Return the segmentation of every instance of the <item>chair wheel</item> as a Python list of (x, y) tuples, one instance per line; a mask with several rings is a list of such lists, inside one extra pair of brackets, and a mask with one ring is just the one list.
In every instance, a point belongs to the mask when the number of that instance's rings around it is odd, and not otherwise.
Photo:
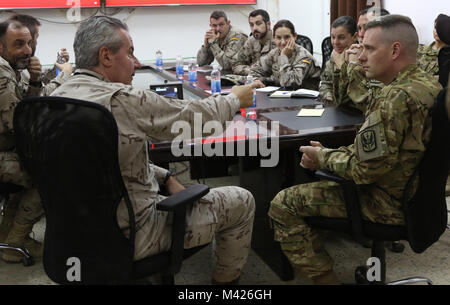
[(22, 261), (23, 266), (27, 266), (26, 267), (34, 265), (34, 261), (32, 257), (26, 258), (28, 257), (24, 257), (23, 256)]
[(389, 243), (388, 248), (391, 251), (395, 253), (402, 253), (404, 251), (405, 247), (403, 244), (397, 241), (398, 242), (393, 242)]
[(368, 267), (366, 266), (358, 266), (355, 271), (355, 280), (357, 284), (362, 285), (369, 285), (370, 283), (367, 279), (367, 275)]

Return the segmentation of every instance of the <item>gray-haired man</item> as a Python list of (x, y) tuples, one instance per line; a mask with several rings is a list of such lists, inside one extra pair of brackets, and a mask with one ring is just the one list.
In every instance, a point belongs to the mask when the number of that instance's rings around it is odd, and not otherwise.
[[(52, 95), (81, 99), (99, 103), (110, 109), (117, 122), (119, 133), (119, 163), (124, 181), (134, 204), (136, 224), (135, 260), (170, 249), (170, 217), (168, 213), (157, 211), (154, 204), (165, 198), (158, 194), (159, 184), (165, 184), (171, 195), (185, 188), (166, 170), (151, 164), (147, 152), (147, 140), (157, 141), (174, 139), (175, 135), (171, 133), (171, 125), (177, 121), (187, 121), (193, 127), (194, 113), (201, 113), (204, 121), (217, 120), (223, 123), (232, 118), (239, 109), (248, 107), (252, 102), (252, 86), (233, 87), (231, 94), (225, 97), (220, 96), (194, 101), (170, 99), (158, 95), (150, 90), (132, 88), (131, 84), (135, 70), (141, 65), (134, 55), (134, 46), (126, 25), (116, 19), (108, 17), (91, 17), (80, 25), (75, 37), (74, 46), (77, 69), (72, 77), (56, 90)], [(208, 243), (214, 240), (215, 262), (211, 281), (218, 283), (236, 282), (246, 262), (250, 245), (255, 207), (252, 194), (245, 190), (237, 187), (222, 187), (214, 189), (192, 206), (188, 213), (185, 240), (185, 249)], [(126, 207), (122, 201), (118, 209), (118, 222), (126, 236), (128, 233), (128, 219)]]

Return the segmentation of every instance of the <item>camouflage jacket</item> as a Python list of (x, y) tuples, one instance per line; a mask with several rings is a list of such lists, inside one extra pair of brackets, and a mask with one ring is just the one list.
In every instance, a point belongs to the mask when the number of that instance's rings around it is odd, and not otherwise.
[(365, 72), (360, 64), (352, 65), (344, 62), (341, 68), (339, 76), (334, 75), (333, 84), (335, 101), (338, 106), (345, 106), (358, 109), (364, 113), (366, 112), (370, 95), (376, 96), (377, 92), (383, 88), (384, 84), (376, 80), (366, 78)]
[(430, 110), (434, 104), (435, 99), (442, 88), (440, 84), (430, 75), (422, 71), (415, 63), (402, 70), (391, 84), (376, 92), (371, 93), (364, 123), (358, 132), (353, 145), (336, 149), (320, 149), (319, 154), (319, 160), (322, 169), (328, 169), (345, 178), (354, 181), (359, 185), (366, 185), (365, 194), (370, 202), (368, 206), (376, 209), (377, 201), (381, 202), (396, 199), (397, 208), (399, 208), (399, 201), (403, 194), (406, 184), (423, 156), (430, 139), (431, 129), (431, 119)]
[[(60, 71), (57, 77), (55, 72), (56, 77), (52, 79), (47, 83), (43, 83), (40, 94), (42, 96), (48, 96), (58, 87), (67, 80), (70, 76), (70, 74), (67, 74), (62, 71)], [(21, 75), (21, 80), (20, 84), (19, 84), (23, 91), (26, 92), (29, 85), (29, 81), (30, 77), (29, 72), (26, 70), (22, 70)]]
[(207, 46), (203, 46), (197, 53), (197, 64), (200, 66), (208, 65), (212, 63), (215, 58), (222, 68), (222, 70), (228, 71), (232, 71), (232, 64), (234, 59), (247, 40), (247, 35), (241, 31), (230, 26), (230, 30), (224, 39), (222, 40), (219, 39), (212, 43)]
[(327, 62), (324, 70), (321, 75), (321, 79), (319, 87), (320, 97), (325, 100), (332, 102), (336, 100), (334, 96), (334, 86), (333, 86), (335, 78), (339, 78), (340, 70), (336, 64), (333, 58), (331, 57), (329, 61)]
[(250, 74), (251, 66), (255, 65), (259, 61), (261, 57), (266, 55), (272, 50), (276, 48), (276, 45), (273, 38), (272, 31), (268, 31), (266, 35), (268, 38), (264, 45), (261, 45), (260, 41), (256, 39), (252, 36), (248, 38), (243, 47), (238, 53), (233, 63), (233, 73), (238, 75), (242, 75), (246, 76)]
[(433, 75), (439, 75), (439, 71), (438, 58), (439, 51), (434, 49), (433, 50), (434, 41), (431, 45), (427, 46), (420, 45), (418, 50), (417, 57), (418, 66), (423, 70), (428, 73), (430, 73)]
[(30, 186), (30, 181), (28, 176), (21, 167), (17, 153), (14, 151), (15, 143), (13, 129), (13, 116), (16, 105), (25, 97), (34, 96), (39, 96), (41, 92), (41, 88), (30, 86), (24, 87), (22, 83), (21, 73), (12, 69), (12, 68), (6, 60), (0, 57), (0, 181), (5, 182), (9, 182), (25, 186)]
[[(78, 69), (67, 81), (54, 91), (51, 95), (61, 96), (89, 101), (101, 104), (111, 111), (117, 122), (119, 135), (119, 160), (121, 172), (132, 202), (137, 225), (135, 259), (140, 259), (149, 255), (150, 248), (157, 248), (158, 242), (157, 238), (167, 227), (170, 218), (168, 213), (157, 211), (155, 203), (163, 199), (158, 195), (159, 187), (167, 174), (166, 170), (151, 163), (148, 152), (148, 139), (153, 142), (168, 141), (173, 139), (179, 135), (172, 133), (171, 128), (175, 122), (187, 122), (193, 131), (194, 115), (198, 113), (202, 114), (202, 119), (199, 123), (215, 120), (223, 123), (231, 119), (239, 109), (239, 99), (233, 94), (192, 101), (172, 99), (161, 96), (148, 89), (138, 89), (119, 83), (113, 83), (101, 75), (89, 70)], [(119, 226), (123, 229), (125, 234), (129, 234), (128, 212), (123, 201), (119, 205), (117, 213)]]
[(277, 48), (270, 51), (268, 55), (261, 58), (259, 62), (251, 68), (250, 74), (258, 79), (270, 76), (273, 82), (278, 85), (286, 87), (299, 88), (303, 88), (317, 90), (320, 76), (320, 71), (321, 69), (314, 57), (304, 48), (302, 46), (296, 45), (293, 53), (290, 58), (281, 54), (281, 51)]

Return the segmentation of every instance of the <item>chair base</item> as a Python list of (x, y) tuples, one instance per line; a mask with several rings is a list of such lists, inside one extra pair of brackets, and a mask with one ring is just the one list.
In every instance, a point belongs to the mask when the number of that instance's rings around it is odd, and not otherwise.
[(34, 260), (32, 256), (31, 256), (26, 248), (20, 247), (16, 247), (8, 245), (9, 244), (0, 243), (0, 250), (14, 250), (20, 252), (23, 256), (22, 260), (22, 264), (25, 266), (30, 266), (34, 264)]

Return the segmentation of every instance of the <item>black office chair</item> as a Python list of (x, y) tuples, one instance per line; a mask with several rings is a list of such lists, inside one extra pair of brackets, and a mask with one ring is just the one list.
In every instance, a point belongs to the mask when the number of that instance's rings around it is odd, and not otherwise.
[[(384, 241), (390, 241), (407, 240), (414, 252), (421, 253), (438, 240), (447, 227), (447, 208), (445, 194), (445, 186), (450, 166), (450, 122), (447, 117), (445, 106), (445, 89), (440, 94), (433, 110), (432, 135), (431, 142), (423, 159), (408, 183), (402, 201), (406, 222), (406, 226), (401, 226), (378, 224), (363, 220), (356, 185), (353, 181), (349, 181), (328, 172), (316, 171), (316, 178), (333, 181), (339, 183), (343, 189), (348, 219), (338, 219), (319, 217), (306, 218), (307, 223), (312, 227), (349, 233), (358, 241), (368, 238), (372, 240), (372, 257), (379, 258), (381, 265), (381, 280), (370, 282), (372, 284), (384, 284), (386, 280), (386, 265)], [(366, 277), (368, 267), (362, 266), (355, 271), (355, 278), (358, 283), (369, 284)], [(427, 278), (415, 277), (389, 283), (393, 285), (426, 281), (430, 286), (432, 282)], [(419, 176), (419, 186), (412, 199), (407, 201), (414, 179)]]
[[(0, 213), (4, 217), (4, 210), (8, 204), (10, 195), (22, 191), (23, 187), (15, 184), (9, 183), (0, 182), (0, 196), (2, 199), (0, 200), (2, 203)], [(23, 247), (18, 247), (5, 243), (0, 243), (0, 250), (14, 250), (21, 253), (23, 255), (22, 262), (23, 266), (30, 266), (34, 264), (34, 260), (27, 249)]]
[(297, 36), (296, 43), (297, 44), (303, 47), (308, 50), (311, 54), (312, 56), (313, 54), (313, 44), (310, 38), (309, 37), (298, 34)]
[[(121, 175), (118, 158), (118, 132), (116, 122), (110, 111), (101, 105), (94, 103), (59, 97), (43, 97), (22, 100), (14, 112), (14, 126), (17, 148), (22, 164), (35, 182), (42, 200), (46, 218), (43, 265), (46, 273), (53, 281), (62, 284), (102, 284), (129, 283), (154, 275), (161, 275), (164, 284), (174, 284), (174, 274), (179, 271), (183, 259), (198, 251), (201, 247), (188, 250), (183, 250), (186, 207), (209, 192), (209, 187), (202, 185), (196, 185), (174, 195), (157, 204), (157, 209), (161, 211), (173, 212), (172, 245), (170, 251), (137, 261), (133, 261), (136, 228), (133, 207)], [(116, 210), (123, 198), (128, 210), (130, 229), (129, 238), (125, 237), (118, 225)], [(76, 266), (74, 258), (79, 260), (81, 278), (76, 278)], [(66, 277), (71, 271), (74, 278)]]
[(326, 63), (330, 60), (333, 49), (330, 37), (326, 37), (322, 42), (322, 47), (321, 45), (322, 53), (322, 71), (325, 69)]
[(439, 81), (444, 88), (448, 86), (448, 82), (450, 70), (450, 46), (444, 46), (439, 52), (438, 56), (439, 74)]

